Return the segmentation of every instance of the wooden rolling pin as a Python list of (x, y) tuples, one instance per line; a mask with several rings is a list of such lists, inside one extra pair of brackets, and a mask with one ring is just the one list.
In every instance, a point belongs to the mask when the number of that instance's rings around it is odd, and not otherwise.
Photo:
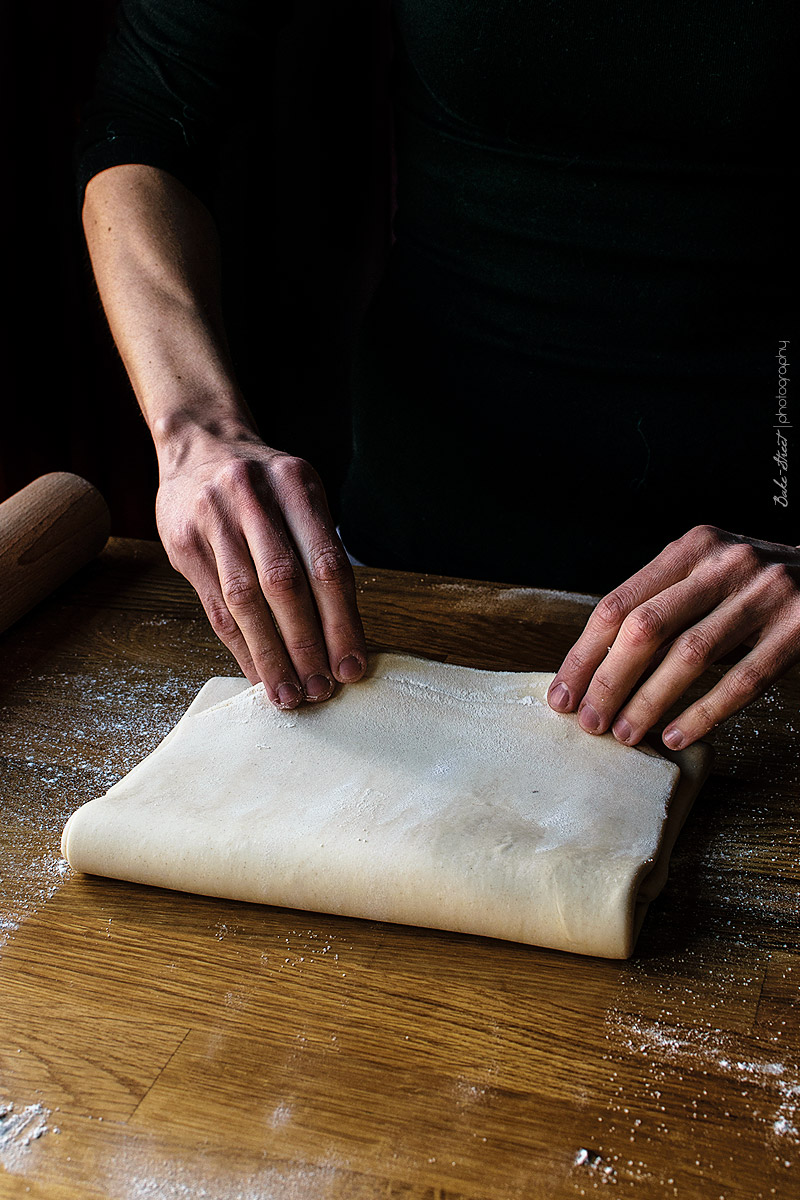
[(110, 530), (110, 515), (103, 497), (89, 482), (74, 474), (58, 472), (44, 475), (0, 504), (0, 633), (89, 561), (103, 548)]

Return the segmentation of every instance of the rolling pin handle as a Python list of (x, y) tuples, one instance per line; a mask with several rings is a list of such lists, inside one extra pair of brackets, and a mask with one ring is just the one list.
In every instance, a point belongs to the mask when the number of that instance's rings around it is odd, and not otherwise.
[(104, 499), (95, 487), (79, 476), (64, 472), (54, 472), (40, 477), (0, 504), (0, 633), (6, 629), (101, 551), (108, 537), (110, 529), (110, 514)]

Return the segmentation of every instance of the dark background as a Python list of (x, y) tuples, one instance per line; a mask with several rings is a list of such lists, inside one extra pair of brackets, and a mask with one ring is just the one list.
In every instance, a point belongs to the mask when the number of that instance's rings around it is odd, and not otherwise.
[[(391, 137), (386, 88), (389, 55), (388, 4), (361, 0), (297, 0), (282, 5), (264, 45), (263, 108), (231, 129), (218, 217), (223, 239), (226, 314), (239, 376), (267, 442), (309, 458), (322, 474), (333, 500), (347, 460), (347, 364), (351, 334), (378, 274), (388, 244), (391, 197)], [(105, 323), (84, 247), (72, 177), (72, 144), (81, 108), (91, 91), (94, 67), (113, 19), (115, 0), (44, 0), (36, 5), (3, 4), (0, 76), (4, 122), (3, 236), (2, 401), (0, 424), (0, 501), (46, 471), (67, 470), (83, 475), (100, 489), (111, 507), (113, 533), (123, 536), (155, 537), (156, 456)]]

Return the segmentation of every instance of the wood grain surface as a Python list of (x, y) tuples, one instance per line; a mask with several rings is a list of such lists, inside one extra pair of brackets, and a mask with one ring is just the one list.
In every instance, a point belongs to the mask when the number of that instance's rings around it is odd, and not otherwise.
[[(466, 936), (169, 893), (70, 873), (58, 850), (62, 825), (76, 806), (106, 790), (159, 742), (209, 676), (238, 672), (210, 630), (194, 595), (153, 543), (118, 541), (0, 639), (0, 777), (4, 807), (0, 864), (0, 1197), (136, 1200), (505, 1200), (594, 1194), (747, 1200), (800, 1196), (800, 795), (796, 749), (800, 690), (796, 672), (716, 732), (717, 764), (677, 844), (668, 887), (651, 907), (633, 960), (617, 963)], [(497, 669), (555, 669), (591, 610), (592, 598), (359, 568), (359, 599), (371, 646)]]

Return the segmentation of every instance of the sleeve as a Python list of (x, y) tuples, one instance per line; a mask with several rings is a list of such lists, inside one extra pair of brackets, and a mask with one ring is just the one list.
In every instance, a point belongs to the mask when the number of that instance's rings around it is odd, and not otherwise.
[(115, 26), (98, 67), (93, 96), (84, 110), (74, 151), (79, 208), (89, 179), (103, 170), (124, 163), (143, 163), (169, 171), (207, 203), (213, 193), (219, 153), (227, 121), (238, 104), (245, 103), (263, 51), (264, 23), (258, 16), (263, 7), (253, 0), (120, 0)]

